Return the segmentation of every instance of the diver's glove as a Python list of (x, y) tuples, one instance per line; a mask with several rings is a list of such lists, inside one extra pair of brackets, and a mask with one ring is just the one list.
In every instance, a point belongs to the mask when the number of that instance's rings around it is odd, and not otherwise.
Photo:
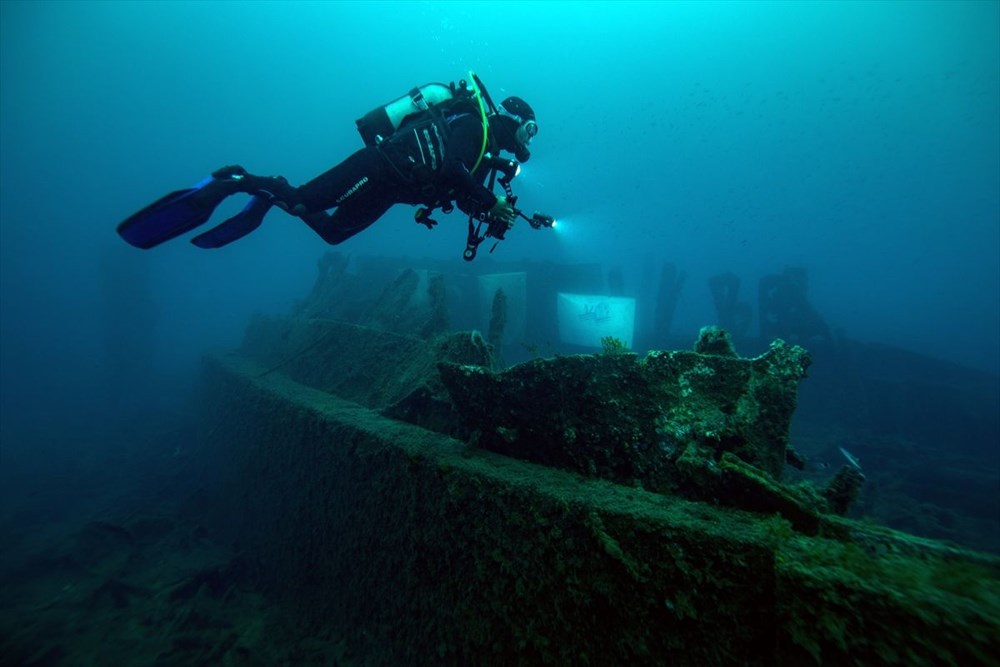
[(432, 209), (425, 207), (420, 207), (415, 213), (414, 218), (416, 222), (425, 226), (430, 230), (439, 223), (430, 217)]
[(516, 213), (513, 207), (507, 201), (506, 196), (500, 196), (488, 213), (490, 220), (503, 224), (508, 229), (512, 227), (516, 217)]

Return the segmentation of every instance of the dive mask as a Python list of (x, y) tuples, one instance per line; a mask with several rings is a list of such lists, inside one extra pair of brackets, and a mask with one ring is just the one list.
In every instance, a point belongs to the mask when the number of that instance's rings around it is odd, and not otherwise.
[(538, 132), (538, 126), (535, 120), (528, 120), (521, 123), (516, 131), (515, 138), (518, 144), (525, 146), (529, 145), (531, 141)]

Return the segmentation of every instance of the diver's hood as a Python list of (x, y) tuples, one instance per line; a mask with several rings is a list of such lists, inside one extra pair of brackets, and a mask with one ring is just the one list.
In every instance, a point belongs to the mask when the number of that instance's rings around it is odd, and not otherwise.
[(506, 149), (515, 154), (516, 159), (520, 162), (525, 162), (529, 159), (531, 154), (528, 146), (537, 132), (538, 127), (534, 110), (521, 98), (512, 96), (503, 100), (497, 109), (500, 116), (509, 119), (510, 123), (504, 123), (504, 128), (510, 136), (511, 141)]

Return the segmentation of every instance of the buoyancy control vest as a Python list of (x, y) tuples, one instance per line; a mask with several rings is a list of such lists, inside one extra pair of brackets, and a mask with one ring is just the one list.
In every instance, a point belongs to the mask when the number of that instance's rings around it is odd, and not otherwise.
[[(483, 97), (488, 98), (477, 75), (470, 71), (471, 85), (464, 80), (450, 84), (431, 83), (416, 87), (407, 94), (370, 111), (355, 121), (358, 130), (366, 146), (382, 146), (387, 141), (394, 146), (392, 151), (397, 157), (401, 150), (409, 149), (406, 162), (400, 164), (397, 158), (390, 160), (406, 181), (423, 180), (440, 169), (447, 149), (449, 131), (445, 118), (466, 113), (475, 115), (483, 123), (483, 141), (478, 157), (470, 171), (476, 171), (487, 151), (488, 137), (487, 104)], [(410, 173), (411, 167), (417, 167), (415, 174)]]
[(377, 147), (387, 162), (397, 173), (403, 182), (419, 191), (423, 200), (437, 197), (435, 184), (447, 151), (448, 125), (437, 118), (425, 118), (406, 122), (391, 135), (380, 142)]

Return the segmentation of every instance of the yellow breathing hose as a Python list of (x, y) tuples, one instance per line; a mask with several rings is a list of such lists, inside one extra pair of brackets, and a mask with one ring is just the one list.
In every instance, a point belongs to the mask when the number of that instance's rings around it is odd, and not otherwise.
[(477, 77), (474, 72), (470, 70), (469, 74), (471, 83), (473, 87), (475, 96), (478, 102), (483, 126), (483, 138), (480, 153), (472, 170), (473, 174), (481, 163), (486, 151), (488, 135), (488, 121), (483, 99), (482, 95), (476, 82)]

